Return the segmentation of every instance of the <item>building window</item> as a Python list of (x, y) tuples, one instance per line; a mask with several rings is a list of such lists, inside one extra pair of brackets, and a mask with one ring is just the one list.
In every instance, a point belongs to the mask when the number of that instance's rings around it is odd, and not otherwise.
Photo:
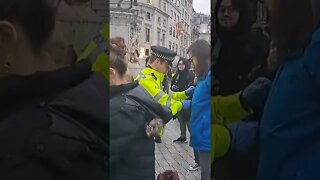
[(178, 43), (176, 47), (176, 52), (178, 52)]
[(180, 5), (180, 1), (178, 0), (177, 3), (177, 7), (181, 6)]
[(158, 8), (161, 9), (161, 6), (162, 2), (163, 1), (159, 0)]
[(175, 37), (176, 33), (175, 28), (173, 28), (173, 37)]
[(150, 12), (147, 12), (147, 20), (151, 20), (151, 16)]
[(181, 17), (177, 16), (177, 20), (179, 23), (180, 18)]
[(175, 48), (175, 43), (173, 43), (173, 47), (172, 50), (176, 49)]
[(173, 16), (173, 10), (171, 10), (171, 15), (170, 17), (172, 20)]
[(184, 19), (184, 9), (182, 9), (182, 19)]
[(158, 45), (162, 45), (160, 44), (161, 42), (161, 33), (162, 32), (158, 31), (157, 36), (158, 41)]
[(163, 23), (163, 27), (166, 27), (166, 20), (164, 18)]
[(177, 16), (175, 12), (174, 15), (174, 21), (176, 21)]
[(166, 12), (166, 3), (163, 3), (163, 11)]
[(171, 25), (170, 28), (169, 35), (172, 35), (172, 32), (173, 30)]
[(150, 29), (148, 28), (146, 28), (146, 42), (150, 42)]
[(162, 37), (162, 46), (166, 47), (164, 46), (166, 46), (165, 41), (165, 34), (163, 32)]
[(171, 41), (169, 41), (169, 48), (171, 51)]
[(158, 24), (161, 25), (161, 17), (158, 17)]
[(149, 56), (149, 54), (150, 50), (148, 49), (145, 50), (145, 55), (148, 56)]

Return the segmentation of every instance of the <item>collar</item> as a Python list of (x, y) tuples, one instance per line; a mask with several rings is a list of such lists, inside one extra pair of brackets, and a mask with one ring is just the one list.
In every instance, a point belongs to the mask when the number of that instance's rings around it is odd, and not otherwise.
[(88, 60), (83, 61), (83, 62), (73, 66), (59, 69), (59, 70), (43, 72), (37, 72), (31, 75), (26, 76), (14, 75), (6, 77), (0, 79), (0, 107), (4, 107), (6, 108), (1, 108), (0, 112), (12, 111), (16, 111), (15, 107), (19, 107), (27, 103), (34, 102), (38, 102), (51, 97), (75, 86), (82, 82), (86, 79), (92, 74), (91, 67), (91, 62)]
[(165, 74), (155, 70), (150, 67), (148, 67), (144, 68), (141, 72), (145, 75), (147, 75), (156, 76), (158, 80), (159, 79), (161, 81), (163, 81), (165, 76)]
[(131, 83), (115, 86), (111, 86), (110, 89), (110, 98), (112, 98), (119, 94), (125, 93), (133, 89), (138, 86), (138, 82), (133, 82), (135, 83)]

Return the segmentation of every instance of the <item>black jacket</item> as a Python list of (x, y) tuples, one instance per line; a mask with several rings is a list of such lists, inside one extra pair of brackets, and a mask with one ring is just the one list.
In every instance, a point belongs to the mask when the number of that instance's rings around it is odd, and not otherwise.
[[(252, 31), (249, 37), (245, 41), (239, 40), (240, 41), (235, 40), (231, 43), (227, 42), (228, 43), (221, 42), (221, 48), (218, 60), (213, 68), (213, 78), (217, 80), (219, 83), (220, 90), (218, 92), (214, 92), (215, 95), (228, 95), (236, 93), (245, 88), (255, 79), (250, 78), (250, 74), (254, 69), (256, 67), (265, 65), (269, 50), (270, 44), (269, 39), (260, 31)], [(262, 72), (259, 76), (265, 76)]]
[[(214, 64), (212, 70), (214, 83), (213, 81), (212, 85), (216, 86), (212, 88), (214, 95), (228, 95), (236, 93), (248, 86), (256, 77), (252, 78), (249, 76), (255, 67), (266, 64), (266, 61), (270, 47), (270, 39), (259, 29), (252, 29), (253, 22), (252, 18), (254, 13), (248, 0), (237, 0), (240, 14), (238, 24), (234, 27), (230, 29), (223, 28), (217, 23), (215, 27), (216, 28), (217, 36), (212, 39), (212, 53)], [(221, 4), (223, 0), (218, 0), (216, 6), (215, 12), (218, 12)], [(218, 53), (215, 53), (215, 48), (220, 47)], [(215, 15), (216, 22), (218, 22), (218, 17)], [(217, 45), (219, 40), (220, 46)], [(263, 74), (256, 76), (264, 76)]]
[(12, 76), (0, 79), (0, 163), (0, 179), (4, 180), (19, 179), (44, 179), (48, 180), (59, 179), (81, 179), (85, 180), (90, 179), (99, 179), (104, 180), (108, 179), (108, 157), (108, 125), (107, 121), (108, 107), (108, 83), (102, 76), (91, 72), (91, 64), (87, 61), (78, 65), (71, 67), (62, 69), (52, 72), (40, 72), (30, 76)]
[(155, 147), (153, 139), (147, 137), (145, 130), (145, 125), (156, 117), (162, 118), (166, 124), (172, 117), (170, 109), (163, 107), (152, 98), (144, 88), (135, 83), (118, 86), (114, 86), (110, 88), (110, 93), (111, 97), (110, 102), (110, 166), (110, 180), (154, 180), (155, 176)]
[(194, 80), (195, 76), (192, 70), (189, 69), (184, 72), (177, 71), (177, 72), (173, 77), (172, 79), (171, 90), (175, 92), (179, 92), (187, 90), (189, 87), (194, 85)]

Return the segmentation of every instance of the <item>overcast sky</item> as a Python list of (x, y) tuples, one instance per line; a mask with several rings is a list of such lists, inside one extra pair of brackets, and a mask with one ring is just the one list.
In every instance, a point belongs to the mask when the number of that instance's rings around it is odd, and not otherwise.
[(200, 13), (211, 14), (211, 0), (193, 0), (193, 4), (194, 10), (198, 13)]

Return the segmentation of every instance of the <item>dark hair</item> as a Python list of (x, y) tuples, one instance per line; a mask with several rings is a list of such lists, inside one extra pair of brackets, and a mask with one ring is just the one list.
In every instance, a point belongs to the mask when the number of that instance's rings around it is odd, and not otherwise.
[(292, 52), (302, 52), (303, 50), (310, 41), (313, 33), (315, 29), (313, 17), (311, 4), (309, 0), (278, 0), (276, 5), (270, 12), (271, 34), (278, 52), (278, 59), (281, 59), (287, 55)]
[(151, 63), (152, 63), (157, 59), (159, 59), (161, 64), (165, 63), (167, 61), (163, 59), (156, 56), (152, 54), (151, 53), (151, 57), (150, 55), (148, 62)]
[(50, 38), (55, 26), (55, 20), (56, 10), (53, 5), (49, 0), (0, 0), (0, 20), (7, 20), (12, 22), (16, 21), (20, 23), (26, 34), (32, 46), (35, 51), (39, 50), (46, 42)]
[(124, 77), (125, 73), (126, 75), (127, 69), (127, 62), (120, 56), (114, 52), (112, 51), (110, 51), (109, 60), (110, 58), (110, 65), (109, 63), (110, 68), (114, 68), (118, 73), (120, 77)]
[(198, 40), (191, 44), (191, 45), (187, 51), (188, 54), (190, 52), (193, 56), (197, 58), (198, 62), (197, 68), (196, 66), (195, 68), (195, 72), (197, 76), (198, 79), (200, 79), (204, 77), (208, 72), (210, 68), (211, 54), (211, 47), (209, 43), (205, 40)]
[(217, 2), (215, 8), (215, 19), (216, 23), (215, 30), (219, 37), (223, 39), (224, 38), (231, 38), (231, 40), (233, 36), (239, 35), (244, 36), (249, 35), (251, 27), (254, 23), (256, 18), (255, 18), (253, 6), (254, 0), (231, 0), (232, 2), (232, 6), (239, 11), (239, 20), (236, 26), (233, 28), (229, 30), (225, 29), (220, 26), (218, 18), (218, 14), (221, 4), (223, 0), (217, 0)]
[(187, 71), (190, 70), (191, 66), (191, 64), (188, 59), (181, 57), (180, 58), (177, 64), (178, 67), (178, 64), (182, 61), (185, 66), (185, 70)]
[(147, 58), (146, 56), (145, 62), (145, 66), (147, 66), (150, 58), (149, 55)]

